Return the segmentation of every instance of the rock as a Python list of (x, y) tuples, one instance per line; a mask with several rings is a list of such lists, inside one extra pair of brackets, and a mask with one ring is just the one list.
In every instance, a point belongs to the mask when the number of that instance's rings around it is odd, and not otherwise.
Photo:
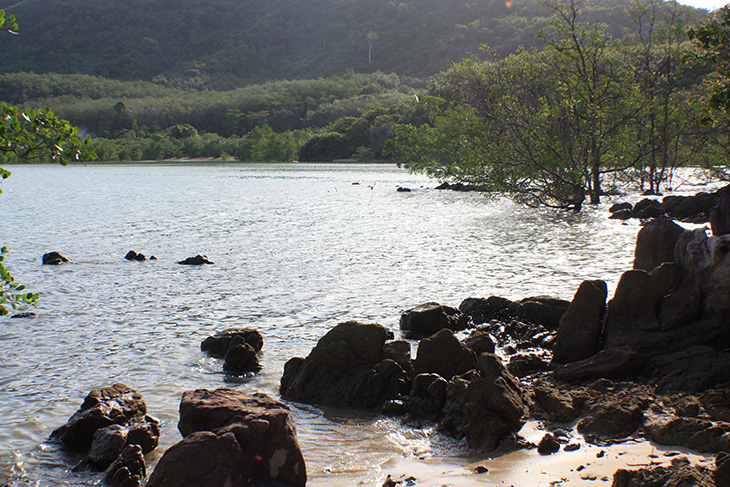
[(411, 189), (406, 187), (398, 187), (397, 190), (397, 192), (411, 192)]
[(207, 256), (201, 255), (196, 255), (198, 256), (188, 258), (182, 261), (179, 261), (178, 264), (185, 265), (197, 265), (212, 264), (214, 263), (208, 260)]
[(275, 485), (283, 487), (305, 486), (306, 482), (306, 472), (304, 460), (299, 448), (288, 406), (261, 393), (246, 395), (231, 389), (219, 389), (214, 391), (204, 390), (188, 391), (183, 394), (180, 407), (180, 420), (178, 428), (185, 438), (166, 451), (146, 484), (149, 487), (196, 485), (211, 487), (239, 485)]
[(230, 346), (225, 356), (224, 370), (233, 374), (243, 374), (249, 372), (256, 372), (260, 371), (262, 367), (260, 363), (255, 349), (249, 344), (245, 342), (240, 342)]
[(573, 395), (570, 390), (560, 390), (557, 386), (540, 381), (533, 387), (533, 391), (536, 401), (548, 414), (551, 421), (561, 423), (567, 423), (572, 421), (578, 417), (580, 413), (580, 402)]
[(536, 296), (523, 299), (518, 302), (511, 304), (508, 308), (511, 315), (525, 321), (543, 326), (552, 330), (557, 330), (561, 319), (567, 308), (570, 303), (568, 301), (548, 296)]
[(460, 331), (464, 329), (468, 326), (468, 317), (456, 309), (430, 302), (405, 311), (400, 318), (400, 329), (404, 331), (407, 338), (424, 338), (432, 335), (442, 329), (448, 329), (454, 331)]
[(621, 209), (614, 212), (609, 216), (609, 219), (623, 220), (624, 221), (629, 219), (633, 217), (633, 212), (631, 208), (626, 208), (628, 209)]
[(643, 421), (643, 415), (642, 406), (635, 404), (616, 403), (609, 399), (603, 403), (593, 412), (583, 419), (578, 424), (578, 431), (590, 440), (594, 438), (607, 439), (616, 439), (629, 437), (640, 427)]
[(47, 253), (42, 256), (42, 261), (43, 265), (61, 265), (59, 264), (70, 262), (69, 260), (58, 252), (53, 252)]
[(125, 256), (126, 261), (127, 260), (134, 261), (145, 261), (146, 259), (145, 255), (140, 253), (136, 253), (134, 250), (130, 250)]
[(473, 331), (470, 334), (467, 338), (462, 341), (463, 345), (472, 350), (478, 355), (485, 352), (494, 353), (495, 349), (495, 344), (488, 332), (486, 330), (477, 328)]
[[(520, 429), (527, 414), (527, 408), (522, 397), (521, 390), (509, 373), (501, 366), (501, 373), (495, 376), (481, 377), (474, 371), (454, 378), (449, 382), (447, 389), (447, 397), (443, 410), (443, 415), (439, 425), (441, 429), (457, 438), (465, 438), (470, 448), (481, 451), (492, 451), (498, 447), (503, 440)], [(484, 369), (492, 369), (491, 365)]]
[(730, 486), (730, 454), (725, 452), (721, 452), (716, 455), (715, 462), (714, 481), (716, 486)]
[(613, 379), (633, 376), (639, 374), (647, 360), (639, 354), (629, 349), (604, 349), (592, 357), (579, 361), (569, 363), (556, 368), (553, 372), (553, 376), (557, 379), (567, 381), (575, 381), (593, 378), (604, 378)]
[(626, 202), (622, 202), (624, 203), (617, 203), (612, 205), (609, 209), (609, 213), (614, 213), (627, 210), (631, 211), (633, 207), (630, 203)]
[(727, 186), (717, 192), (717, 203), (710, 211), (710, 223), (712, 231), (712, 235), (715, 236), (730, 234), (730, 186)]
[(108, 468), (106, 471), (106, 483), (113, 487), (139, 487), (146, 476), (146, 466), (141, 446), (134, 444), (126, 446), (121, 453)]
[(546, 433), (540, 441), (537, 448), (538, 453), (542, 455), (548, 455), (556, 452), (560, 450), (560, 444), (557, 439), (553, 434)]
[(412, 375), (413, 367), (411, 356), (411, 345), (409, 342), (402, 340), (386, 342), (383, 346), (383, 359), (390, 359), (397, 363), (403, 370), (407, 372), (409, 376)]
[(711, 419), (723, 421), (730, 423), (730, 390), (726, 389), (712, 389), (704, 392), (700, 398), (700, 401), (702, 406)]
[(463, 374), (470, 370), (478, 368), (477, 356), (474, 351), (461, 344), (450, 329), (443, 329), (431, 337), (421, 340), (418, 347), (416, 358), (414, 362), (414, 370), (415, 374), (432, 373), (438, 374), (449, 381), (453, 376)]
[[(671, 468), (660, 466), (635, 470), (619, 469), (614, 473), (612, 487), (658, 487), (662, 486), (703, 487), (715, 487), (715, 483), (712, 478), (712, 473), (703, 466), (691, 466), (687, 459), (673, 459)], [(725, 484), (717, 484), (718, 487)]]
[(667, 215), (681, 221), (700, 223), (707, 222), (712, 208), (716, 205), (717, 201), (715, 194), (710, 194), (703, 191), (692, 196), (668, 196), (663, 198), (662, 202), (662, 206), (665, 210)]
[(15, 319), (32, 319), (37, 317), (37, 314), (33, 312), (23, 312), (21, 313), (17, 313), (11, 316), (10, 318)]
[(636, 203), (633, 208), (632, 215), (635, 218), (642, 219), (646, 219), (660, 217), (665, 215), (665, 211), (660, 201), (647, 198)]
[(723, 383), (730, 380), (730, 353), (718, 353), (710, 346), (704, 345), (700, 346), (690, 346), (684, 350), (667, 354), (657, 355), (651, 358), (649, 365), (655, 372), (657, 389), (661, 391), (676, 391), (701, 392), (717, 383)]
[(470, 317), (474, 324), (486, 323), (494, 319), (499, 319), (503, 320), (509, 318), (509, 306), (514, 303), (507, 299), (495, 296), (487, 298), (466, 298), (459, 306), (459, 310), (466, 315)]
[(68, 420), (67, 424), (53, 431), (52, 437), (58, 440), (66, 447), (76, 450), (87, 451), (91, 448), (94, 435), (97, 429), (103, 428), (114, 424), (119, 425), (125, 425), (130, 422), (149, 422), (146, 413), (146, 405), (139, 393), (122, 384), (114, 384), (113, 386), (91, 391), (87, 396), (79, 410)]
[(650, 272), (637, 269), (624, 272), (617, 286), (614, 297), (608, 302), (604, 326), (604, 348), (634, 347), (638, 352), (650, 355), (662, 350), (671, 345), (683, 345), (670, 343), (671, 337), (655, 333), (661, 328), (657, 311), (662, 300), (668, 295), (674, 284), (677, 274), (677, 264), (665, 263)]
[(408, 375), (399, 364), (389, 358), (385, 358), (384, 345), (390, 331), (378, 324), (363, 324), (355, 322), (346, 322), (336, 326), (320, 339), (307, 358), (293, 358), (286, 363), (284, 373), (281, 379), (280, 391), (283, 397), (290, 400), (311, 404), (344, 406), (374, 410), (380, 408), (385, 402), (408, 392), (410, 381)]
[(435, 421), (439, 419), (441, 415), (441, 411), (446, 398), (447, 382), (444, 378), (437, 374), (429, 373), (424, 373), (416, 376), (413, 380), (413, 385), (410, 393), (405, 403), (405, 408), (410, 417)]
[(97, 429), (94, 434), (91, 447), (88, 455), (90, 464), (103, 471), (112, 464), (122, 452), (127, 444), (127, 428), (118, 424), (113, 424), (106, 427)]
[(526, 354), (516, 354), (510, 357), (510, 358), (507, 368), (514, 376), (522, 378), (534, 373), (550, 370), (550, 364), (538, 355), (533, 353)]
[(665, 218), (658, 218), (653, 220), (639, 231), (637, 238), (633, 268), (640, 269), (650, 272), (656, 267), (665, 262), (670, 262), (674, 261), (674, 249), (680, 235), (684, 232), (684, 228), (670, 220)]
[(553, 362), (562, 364), (585, 359), (595, 355), (599, 349), (603, 323), (603, 318), (606, 307), (607, 287), (605, 282), (600, 280), (585, 281), (581, 284), (569, 306), (561, 318), (555, 343), (553, 349)]
[(243, 342), (249, 344), (257, 353), (263, 348), (263, 338), (259, 331), (251, 328), (231, 328), (220, 332), (203, 340), (201, 344), (201, 351), (206, 352), (215, 357), (223, 359), (226, 355), (230, 346), (236, 342)]
[(661, 445), (672, 446), (681, 446), (705, 453), (716, 453), (730, 451), (730, 423), (719, 421), (712, 421), (707, 419), (669, 416), (659, 416), (644, 424), (644, 429), (651, 440)]

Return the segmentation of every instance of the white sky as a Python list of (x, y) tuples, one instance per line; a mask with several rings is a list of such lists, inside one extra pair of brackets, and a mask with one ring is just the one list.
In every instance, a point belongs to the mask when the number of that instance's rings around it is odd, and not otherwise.
[(696, 8), (701, 8), (709, 10), (714, 10), (722, 7), (729, 3), (730, 3), (730, 0), (677, 0), (679, 3), (692, 6)]

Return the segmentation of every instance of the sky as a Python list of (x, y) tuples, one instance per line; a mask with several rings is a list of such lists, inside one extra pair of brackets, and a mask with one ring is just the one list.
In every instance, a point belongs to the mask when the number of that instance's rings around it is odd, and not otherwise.
[(693, 7), (706, 9), (709, 10), (714, 10), (722, 7), (729, 3), (730, 3), (730, 0), (677, 0), (679, 4), (689, 5)]

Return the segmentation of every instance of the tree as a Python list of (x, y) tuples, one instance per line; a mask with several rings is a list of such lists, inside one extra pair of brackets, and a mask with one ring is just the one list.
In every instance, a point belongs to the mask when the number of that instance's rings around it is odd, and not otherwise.
[(713, 94), (711, 100), (713, 107), (730, 112), (730, 5), (726, 5), (717, 12), (705, 22), (696, 27), (689, 29), (688, 34), (691, 39), (697, 42), (704, 51), (707, 58), (717, 65), (717, 75), (713, 81)]
[[(25, 111), (0, 101), (0, 156), (4, 160), (15, 158), (24, 160), (42, 158), (65, 164), (74, 160), (85, 160), (94, 157), (89, 136), (83, 140), (78, 137), (79, 129), (68, 122), (55, 116), (50, 109)], [(29, 292), (23, 292), (25, 287), (17, 282), (4, 266), (3, 262), (8, 251), (7, 247), (1, 247), (0, 252), (0, 315), (8, 314), (7, 305), (14, 309), (23, 303), (35, 306), (39, 295)], [(19, 30), (13, 15), (6, 18), (4, 10), (0, 10), (0, 29), (9, 21), (13, 34)], [(11, 175), (10, 171), (0, 168), (0, 180), (5, 180)]]

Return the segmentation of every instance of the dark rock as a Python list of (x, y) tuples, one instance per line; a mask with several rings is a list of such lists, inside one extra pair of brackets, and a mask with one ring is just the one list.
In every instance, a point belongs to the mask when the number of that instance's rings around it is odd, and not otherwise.
[(646, 219), (660, 217), (665, 215), (665, 211), (660, 202), (656, 200), (647, 198), (636, 203), (633, 208), (632, 214), (634, 218), (642, 219)]
[(542, 455), (548, 455), (556, 452), (560, 450), (560, 444), (557, 439), (553, 434), (546, 433), (540, 441), (537, 448), (538, 453)]
[(205, 390), (187, 391), (183, 395), (180, 407), (180, 421), (178, 427), (184, 439), (166, 451), (147, 482), (147, 487), (195, 485), (210, 487), (237, 485), (274, 485), (284, 487), (306, 485), (306, 472), (304, 460), (298, 445), (289, 410), (286, 405), (263, 394), (246, 395), (230, 389), (219, 389), (214, 391)]
[(197, 265), (212, 264), (214, 263), (208, 260), (207, 256), (201, 255), (196, 255), (198, 256), (188, 258), (182, 261), (179, 261), (178, 264), (185, 265)]
[[(670, 467), (659, 466), (634, 470), (620, 469), (614, 473), (612, 487), (662, 487), (666, 486), (699, 487), (715, 487), (711, 471), (701, 466), (691, 466), (686, 459), (674, 459)], [(718, 487), (725, 484), (717, 484)]]
[(405, 404), (406, 411), (413, 418), (425, 419), (435, 421), (439, 419), (446, 397), (447, 381), (437, 374), (428, 374), (424, 373), (416, 376), (413, 380), (413, 385), (411, 391)]
[(629, 219), (633, 217), (633, 213), (632, 209), (628, 208), (630, 209), (624, 209), (618, 210), (612, 213), (609, 217), (609, 219), (622, 220), (624, 221)]
[(557, 330), (561, 319), (567, 308), (570, 303), (568, 301), (548, 296), (536, 296), (526, 298), (511, 304), (508, 308), (512, 316), (536, 324), (540, 325), (552, 330)]
[(606, 439), (617, 439), (629, 437), (640, 427), (643, 421), (643, 414), (642, 407), (637, 404), (616, 403), (609, 399), (598, 407), (586, 417), (578, 423), (578, 431), (589, 439), (595, 438)]
[(678, 220), (697, 223), (707, 222), (712, 208), (717, 204), (716, 195), (703, 192), (690, 196), (668, 196), (662, 199), (662, 206), (665, 210), (667, 215)]
[(468, 317), (455, 308), (441, 305), (430, 302), (405, 311), (400, 318), (400, 329), (404, 331), (407, 338), (421, 338), (428, 337), (443, 329), (448, 329), (454, 331), (460, 331), (464, 329), (468, 326)]
[(406, 187), (398, 187), (397, 190), (397, 192), (411, 192), (411, 189)]
[(730, 423), (730, 390), (726, 389), (712, 389), (704, 392), (700, 398), (700, 401), (702, 406), (711, 419)]
[(106, 480), (107, 484), (113, 487), (139, 487), (146, 476), (146, 468), (145, 461), (141, 447), (135, 444), (130, 444), (125, 447), (121, 453), (106, 470)]
[(716, 455), (715, 462), (714, 480), (716, 486), (730, 486), (730, 454), (725, 452), (721, 452)]
[(561, 423), (567, 423), (572, 421), (578, 417), (580, 413), (580, 403), (570, 390), (561, 390), (554, 385), (541, 381), (536, 384), (533, 388), (536, 402), (549, 414), (551, 421)]
[(622, 211), (627, 210), (631, 211), (633, 207), (630, 203), (626, 202), (622, 202), (624, 203), (617, 203), (613, 205), (609, 208), (609, 212), (611, 213), (615, 213), (619, 211)]
[(674, 249), (680, 235), (684, 232), (684, 228), (670, 220), (665, 218), (658, 218), (653, 220), (639, 231), (637, 238), (633, 268), (640, 269), (650, 272), (656, 267), (665, 262), (670, 262), (674, 261)]
[(730, 353), (717, 353), (711, 346), (690, 346), (684, 350), (667, 354), (656, 355), (650, 360), (649, 365), (655, 372), (658, 390), (667, 392), (676, 391), (698, 392), (703, 391), (717, 383), (723, 383), (730, 380)]
[(134, 261), (145, 261), (146, 257), (142, 254), (141, 253), (137, 253), (133, 250), (130, 250), (125, 256), (126, 261), (127, 260)]
[(604, 315), (606, 307), (607, 287), (605, 282), (600, 280), (585, 281), (581, 284), (574, 297), (561, 319), (553, 349), (553, 362), (558, 363), (564, 363), (573, 362), (591, 357), (599, 350)]
[(374, 410), (380, 408), (385, 402), (409, 391), (409, 376), (394, 360), (384, 358), (384, 345), (389, 331), (381, 325), (348, 322), (339, 324), (322, 337), (306, 359), (294, 358), (287, 362), (281, 381), (280, 390), (283, 398), (310, 404), (332, 405), (361, 408)]
[(413, 367), (411, 356), (411, 345), (409, 342), (402, 340), (386, 342), (383, 347), (383, 359), (389, 359), (395, 362), (405, 371), (410, 375), (412, 375)]
[(45, 265), (61, 265), (59, 264), (70, 262), (69, 260), (58, 252), (51, 252), (43, 255), (42, 258), (42, 263)]
[(459, 310), (470, 317), (475, 324), (486, 323), (494, 319), (500, 319), (504, 320), (510, 316), (508, 307), (514, 303), (506, 298), (494, 296), (487, 298), (466, 298), (459, 306)]
[(537, 372), (542, 372), (550, 370), (550, 364), (538, 355), (531, 353), (526, 354), (518, 354), (511, 356), (507, 368), (514, 376), (521, 378)]
[(393, 399), (385, 402), (381, 410), (381, 414), (388, 416), (401, 416), (405, 415), (407, 411), (404, 401), (397, 399)]
[(128, 429), (118, 424), (113, 424), (106, 427), (97, 429), (94, 434), (91, 447), (88, 456), (91, 464), (100, 470), (104, 470), (112, 464), (122, 452), (127, 444), (127, 437)]
[(438, 374), (448, 380), (454, 376), (463, 374), (470, 370), (478, 368), (477, 356), (474, 351), (461, 344), (450, 329), (443, 329), (437, 333), (421, 341), (418, 346), (416, 358), (414, 362), (414, 370), (415, 374), (430, 373)]
[(672, 446), (683, 446), (704, 453), (716, 453), (730, 451), (730, 423), (705, 419), (670, 416), (661, 416), (648, 421), (643, 428), (651, 440), (661, 445)]
[(629, 349), (604, 349), (592, 357), (560, 366), (553, 371), (553, 376), (557, 379), (567, 381), (575, 381), (593, 378), (606, 378), (613, 379), (633, 376), (638, 374), (646, 363), (646, 359), (637, 353)]
[(717, 204), (710, 210), (710, 223), (712, 231), (712, 235), (717, 236), (730, 234), (730, 186), (727, 186), (718, 192)]
[(257, 353), (263, 348), (263, 338), (259, 331), (251, 328), (231, 328), (217, 333), (203, 340), (201, 344), (201, 351), (209, 353), (212, 356), (219, 358), (224, 358), (228, 352), (229, 347), (233, 344), (243, 342), (251, 346)]
[(20, 313), (17, 313), (11, 316), (12, 319), (32, 319), (37, 317), (37, 314), (33, 312), (24, 312)]
[(67, 424), (57, 429), (52, 433), (52, 437), (59, 440), (66, 447), (77, 450), (87, 451), (91, 447), (93, 438), (97, 429), (104, 428), (113, 424), (125, 425), (131, 421), (147, 422), (146, 407), (141, 395), (123, 384), (115, 384), (113, 386), (91, 391), (87, 396), (79, 410), (70, 418)]
[(568, 452), (572, 451), (576, 451), (580, 449), (580, 444), (578, 443), (570, 443), (564, 446), (563, 450)]
[(235, 374), (242, 374), (248, 372), (258, 372), (262, 368), (258, 358), (256, 350), (249, 344), (245, 342), (239, 342), (229, 347), (225, 357), (225, 362), (223, 368), (226, 371)]
[(488, 332), (483, 329), (474, 329), (467, 338), (462, 341), (463, 345), (472, 350), (478, 355), (485, 352), (494, 353), (495, 349), (495, 344)]

